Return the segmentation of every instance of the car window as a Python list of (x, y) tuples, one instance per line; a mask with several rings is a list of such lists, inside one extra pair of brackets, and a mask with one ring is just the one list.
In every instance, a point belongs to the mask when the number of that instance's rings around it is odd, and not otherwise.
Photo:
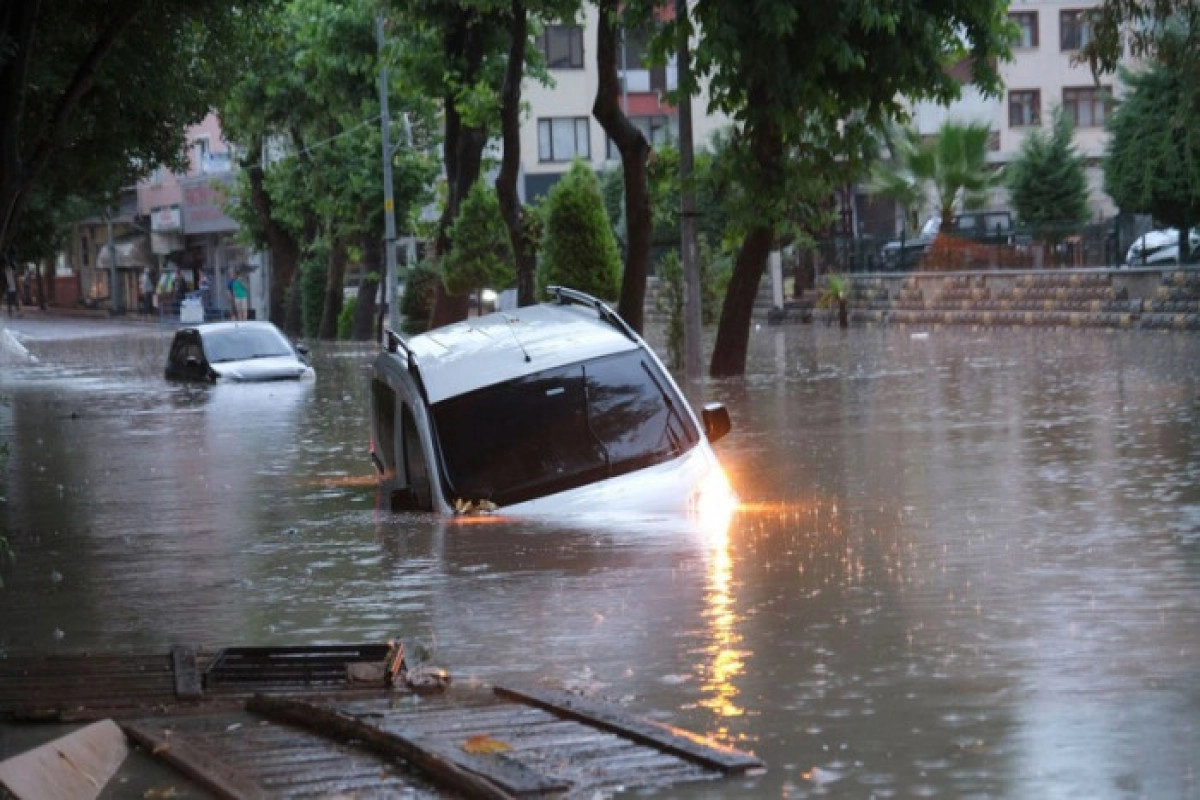
[(292, 349), (282, 334), (270, 328), (233, 328), (225, 330), (205, 332), (203, 338), (204, 349), (210, 363), (217, 363), (267, 357), (292, 355)]
[(656, 375), (657, 369), (640, 350), (546, 371), (443, 401), (431, 407), (449, 499), (487, 499), (503, 506), (571, 488), (667, 460), (697, 444), (700, 435), (678, 399)]

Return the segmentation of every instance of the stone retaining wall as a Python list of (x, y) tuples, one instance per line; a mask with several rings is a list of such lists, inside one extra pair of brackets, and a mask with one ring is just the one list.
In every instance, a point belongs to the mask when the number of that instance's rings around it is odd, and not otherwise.
[[(1167, 269), (1090, 269), (1027, 271), (929, 272), (901, 274), (868, 274), (847, 276), (851, 283), (849, 306), (851, 323), (883, 323), (1001, 325), (1200, 330), (1200, 269), (1174, 267)], [(830, 321), (834, 312), (815, 308), (815, 295), (786, 302), (783, 309), (772, 308), (767, 316), (770, 323), (818, 320)]]

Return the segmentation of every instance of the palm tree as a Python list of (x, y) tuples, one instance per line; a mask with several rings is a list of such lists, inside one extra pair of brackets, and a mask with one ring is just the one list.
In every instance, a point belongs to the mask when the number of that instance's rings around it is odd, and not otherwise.
[(906, 223), (915, 228), (919, 223), (919, 215), (929, 194), (934, 195), (943, 229), (950, 228), (955, 209), (960, 203), (963, 208), (978, 208), (986, 203), (988, 190), (997, 184), (1000, 176), (989, 167), (986, 159), (992, 130), (987, 123), (944, 121), (935, 136), (924, 138), (913, 128), (893, 128), (885, 137), (893, 158), (877, 165), (872, 175), (870, 186), (875, 191), (895, 199), (905, 209)]
[(1000, 180), (1000, 173), (989, 168), (987, 154), (992, 133), (988, 123), (963, 123), (947, 120), (941, 126), (935, 139), (928, 143), (931, 174), (927, 176), (935, 190), (943, 229), (949, 230), (956, 205), (960, 202), (964, 209), (981, 208), (987, 201), (987, 192)]

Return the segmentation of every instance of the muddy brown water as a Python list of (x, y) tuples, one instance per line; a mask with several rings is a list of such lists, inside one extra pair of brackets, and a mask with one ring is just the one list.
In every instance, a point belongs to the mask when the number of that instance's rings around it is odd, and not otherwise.
[(663, 790), (670, 797), (1200, 798), (1200, 335), (1173, 333), (784, 326), (755, 328), (746, 378), (705, 382), (693, 395), (729, 405), (735, 430), (716, 447), (743, 502), (724, 529), (693, 519), (627, 517), (610, 509), (589, 518), (471, 522), (379, 511), (367, 452), (367, 372), (372, 346), (320, 345), (314, 355), (318, 378), (310, 385), (196, 388), (165, 384), (160, 375), (170, 330), (149, 324), (17, 321), (0, 334), (0, 440), (10, 448), (0, 519), (14, 556), (0, 567), (0, 654), (164, 651), (175, 641), (205, 646), (382, 641), (401, 634), (460, 681), (526, 683), (578, 691), (759, 754), (770, 768), (761, 776)]

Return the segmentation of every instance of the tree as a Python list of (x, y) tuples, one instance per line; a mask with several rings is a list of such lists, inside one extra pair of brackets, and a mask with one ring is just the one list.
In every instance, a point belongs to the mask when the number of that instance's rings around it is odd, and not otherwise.
[(798, 155), (808, 159), (814, 183), (840, 178), (838, 173), (861, 162), (872, 131), (901, 110), (902, 97), (948, 101), (959, 93), (959, 82), (946, 67), (955, 62), (968, 59), (975, 82), (991, 93), (999, 88), (996, 59), (1008, 55), (1011, 32), (1005, 0), (950, 0), (936, 4), (907, 0), (883, 4), (821, 0), (800, 4), (787, 0), (710, 0), (698, 3), (691, 17), (702, 31), (694, 51), (694, 73), (708, 80), (712, 108), (735, 118), (747, 157), (746, 190), (758, 207), (749, 219), (725, 300), (710, 369), (715, 376), (743, 374), (754, 302), (779, 223), (793, 210), (778, 188), (784, 162)]
[(541, 286), (560, 285), (586, 292), (609, 301), (617, 294), (620, 281), (621, 264), (615, 239), (605, 215), (598, 178), (584, 162), (576, 160), (566, 174), (550, 190), (543, 209), (544, 227), (542, 242), (540, 281)]
[[(1182, 231), (1188, 231), (1200, 218), (1200, 95), (1200, 90), (1191, 71), (1183, 71), (1162, 62), (1138, 72), (1127, 73), (1124, 77), (1128, 92), (1107, 120), (1106, 126), (1110, 134), (1104, 161), (1104, 188), (1121, 210), (1149, 214), (1161, 222)], [(1180, 235), (1180, 258), (1187, 261), (1188, 235)]]
[(466, 294), (486, 287), (501, 288), (510, 287), (516, 278), (513, 268), (513, 257), (509, 234), (502, 217), (497, 194), (480, 179), (472, 188), (450, 230), (451, 248), (444, 258), (442, 273), (446, 289), (452, 294)]
[(902, 242), (905, 234), (910, 231), (915, 232), (921, 225), (921, 215), (927, 201), (925, 180), (924, 175), (930, 171), (924, 163), (926, 151), (922, 146), (920, 134), (914, 127), (890, 124), (884, 129), (884, 139), (890, 158), (876, 162), (872, 169), (869, 184), (870, 192), (893, 199), (902, 208), (904, 225), (901, 231)]
[(129, 185), (159, 165), (180, 166), (187, 127), (200, 121), (220, 94), (217, 65), (228, 55), (222, 44), (236, 19), (253, 16), (255, 9), (223, 0), (124, 0), (105, 4), (84, 0), (33, 0), (0, 4), (0, 252), (9, 250), (37, 186), (52, 186), (56, 202), (73, 195), (100, 205), (110, 199), (113, 187)]
[(1165, 63), (1193, 61), (1200, 49), (1200, 5), (1193, 0), (1104, 0), (1088, 12), (1089, 39), (1078, 55), (1080, 59), (1089, 63), (1095, 73), (1115, 73), (1127, 57), (1135, 60), (1155, 60)]
[(1088, 192), (1084, 159), (1074, 146), (1074, 125), (1070, 118), (1060, 106), (1053, 111), (1050, 133), (1035, 129), (1026, 134), (1017, 156), (1007, 168), (1006, 180), (1012, 206), (1020, 222), (1039, 231), (1050, 244), (1056, 243), (1063, 233), (1083, 223), (1088, 217)]
[[(301, 292), (319, 294), (291, 307), (300, 309), (309, 334), (335, 339), (343, 298), (344, 276), (349, 265), (358, 264), (362, 270), (354, 329), (355, 338), (369, 338), (381, 268), (383, 219), (377, 80), (379, 57), (375, 33), (376, 4), (370, 0), (331, 4), (315, 0), (281, 0), (270, 4), (259, 25), (242, 28), (242, 36), (253, 43), (230, 81), (229, 99), (222, 107), (223, 130), (243, 154), (241, 196), (247, 200), (231, 210), (250, 239), (272, 251), (271, 315), (294, 332), (299, 322), (283, 303), (303, 263)], [(392, 158), (397, 217), (402, 225), (424, 201), (437, 164), (418, 147), (403, 147)], [(410, 91), (397, 106), (411, 121), (419, 144), (425, 144), (435, 109)]]
[(937, 136), (919, 145), (910, 165), (918, 181), (932, 188), (936, 200), (938, 217), (942, 222), (942, 230), (949, 230), (952, 226), (955, 208), (976, 209), (988, 200), (988, 191), (1001, 177), (988, 166), (988, 143), (991, 138), (991, 126), (983, 122), (962, 122), (947, 119), (937, 130)]
[[(637, 331), (642, 330), (646, 282), (649, 274), (653, 225), (647, 175), (650, 146), (644, 135), (629, 119), (622, 108), (620, 96), (621, 83), (617, 68), (622, 22), (627, 29), (636, 23), (646, 24), (652, 18), (643, 4), (628, 4), (622, 20), (621, 3), (616, 0), (597, 0), (599, 15), (597, 38), (597, 52), (598, 82), (593, 114), (620, 152), (623, 176), (626, 244), (625, 249), (625, 263), (617, 312)], [(634, 16), (633, 8), (640, 8), (640, 15)]]

